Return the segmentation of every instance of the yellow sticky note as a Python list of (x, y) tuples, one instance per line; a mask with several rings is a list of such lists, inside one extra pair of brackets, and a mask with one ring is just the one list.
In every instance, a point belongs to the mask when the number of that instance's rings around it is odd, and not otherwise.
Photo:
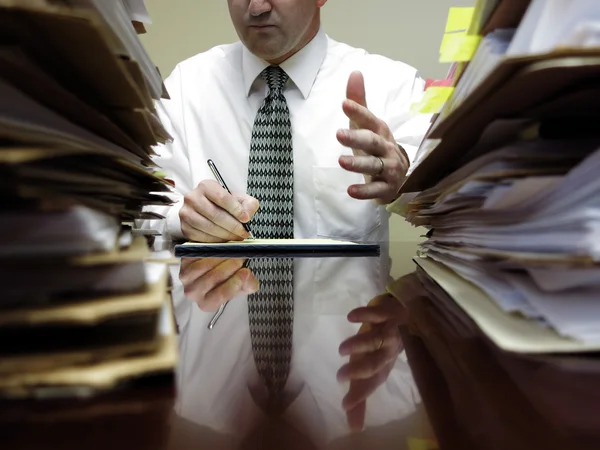
[(462, 33), (450, 34), (444, 34), (440, 47), (440, 55), (449, 53), (448, 52), (448, 46), (457, 39), (456, 36), (460, 34), (460, 35), (465, 36), (467, 32), (460, 32)]
[(407, 438), (407, 442), (409, 450), (434, 450), (439, 448), (437, 444), (434, 440), (429, 439)]
[(411, 108), (411, 113), (434, 114), (439, 112), (444, 104), (450, 97), (454, 91), (454, 87), (442, 87), (434, 86), (427, 89), (421, 101), (415, 104)]
[(444, 47), (440, 57), (440, 63), (466, 62), (472, 59), (481, 41), (481, 36), (474, 36), (459, 34), (450, 34), (444, 43)]
[(447, 22), (445, 30), (445, 33), (449, 33), (462, 31), (466, 32), (469, 28), (473, 19), (475, 8), (473, 7), (453, 7), (450, 8)]

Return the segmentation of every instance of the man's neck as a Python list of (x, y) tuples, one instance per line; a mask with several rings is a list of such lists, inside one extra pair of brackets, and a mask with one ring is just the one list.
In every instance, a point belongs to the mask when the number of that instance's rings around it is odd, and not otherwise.
[(307, 44), (311, 42), (317, 34), (319, 30), (320, 26), (320, 18), (316, 17), (303, 39), (300, 42), (295, 48), (286, 54), (279, 58), (272, 60), (266, 61), (272, 65), (279, 65), (285, 61), (304, 48)]

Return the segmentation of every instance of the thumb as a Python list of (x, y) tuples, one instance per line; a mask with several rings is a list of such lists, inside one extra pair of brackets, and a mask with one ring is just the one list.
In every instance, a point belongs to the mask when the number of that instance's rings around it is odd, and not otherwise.
[(354, 101), (360, 105), (366, 108), (367, 107), (365, 87), (363, 74), (359, 71), (355, 71), (350, 74), (348, 82), (346, 95), (347, 99)]
[(257, 211), (259, 207), (259, 202), (257, 199), (246, 194), (239, 194), (235, 196), (241, 204), (243, 209), (248, 215), (250, 220), (254, 215)]

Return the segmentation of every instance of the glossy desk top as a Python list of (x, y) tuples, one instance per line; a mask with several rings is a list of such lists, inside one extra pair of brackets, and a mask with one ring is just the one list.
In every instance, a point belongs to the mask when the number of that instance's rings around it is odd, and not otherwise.
[[(386, 244), (378, 257), (323, 257), (298, 258), (294, 260), (294, 298), (291, 358), (288, 377), (282, 396), (283, 410), (275, 413), (268, 411), (266, 389), (256, 367), (250, 334), (247, 295), (259, 288), (250, 268), (245, 268), (243, 259), (184, 258), (180, 266), (173, 266), (173, 297), (179, 334), (180, 361), (177, 377), (178, 394), (174, 409), (176, 426), (172, 437), (179, 448), (186, 448), (193, 441), (211, 443), (210, 448), (278, 448), (283, 446), (294, 449), (326, 448), (365, 449), (408, 448), (409, 440), (431, 438), (431, 431), (403, 347), (399, 329), (403, 322), (403, 310), (397, 301), (383, 295), (392, 270)], [(229, 300), (213, 328), (209, 325), (225, 300)], [(410, 262), (413, 245), (404, 244)]]
[[(294, 259), (294, 296), (291, 361), (279, 412), (269, 411), (265, 386), (256, 368), (250, 334), (247, 294), (257, 288), (254, 277), (241, 259), (186, 258), (170, 266), (174, 315), (178, 330), (179, 362), (174, 380), (175, 396), (162, 386), (148, 386), (142, 393), (133, 395), (125, 389), (100, 400), (85, 400), (87, 417), (72, 412), (50, 420), (36, 419), (34, 424), (16, 421), (1, 430), (12, 448), (86, 448), (187, 449), (191, 448), (224, 449), (412, 449), (416, 440), (421, 444), (432, 437), (432, 432), (404, 350), (400, 332), (404, 317), (400, 304), (389, 296), (381, 296), (391, 278), (414, 268), (415, 243), (385, 244), (381, 246), (381, 255), (373, 257), (307, 257)], [(35, 402), (34, 408), (44, 413), (70, 408), (68, 400), (56, 403)], [(227, 305), (213, 328), (209, 325), (219, 307), (227, 299)], [(14, 414), (29, 415), (28, 405), (12, 406)], [(400, 256), (392, 265), (389, 253)]]
[[(293, 260), (293, 313), (288, 335), (291, 348), (285, 385), (275, 404), (268, 397), (267, 383), (257, 368), (261, 361), (251, 333), (248, 294), (258, 288), (251, 273), (256, 264), (237, 259), (184, 258), (171, 264), (173, 314), (177, 327), (178, 364), (173, 377), (150, 379), (134, 385), (127, 384), (93, 398), (4, 401), (0, 407), (0, 435), (3, 448), (18, 449), (154, 450), (205, 449), (309, 449), (506, 450), (597, 448), (600, 441), (600, 386), (598, 354), (532, 355), (507, 352), (497, 347), (443, 290), (414, 264), (415, 242), (382, 243), (379, 257), (306, 257)], [(208, 327), (225, 300), (228, 304), (212, 328)], [(395, 296), (382, 295), (388, 286)]]

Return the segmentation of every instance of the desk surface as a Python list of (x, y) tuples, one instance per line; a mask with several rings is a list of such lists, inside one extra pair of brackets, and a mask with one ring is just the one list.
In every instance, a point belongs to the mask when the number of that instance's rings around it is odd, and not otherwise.
[[(5, 401), (0, 404), (0, 432), (4, 449), (108, 449), (173, 450), (197, 448), (219, 449), (435, 449), (434, 430), (440, 449), (483, 450), (515, 450), (581, 448), (599, 448), (600, 426), (597, 406), (600, 402), (598, 355), (522, 355), (503, 352), (490, 341), (456, 303), (417, 269), (412, 261), (416, 248), (415, 242), (383, 243), (379, 257), (296, 258), (293, 262), (293, 319), (288, 377), (276, 411), (269, 406), (266, 386), (256, 367), (249, 322), (248, 297), (243, 291), (232, 295), (215, 327), (208, 327), (220, 303), (214, 289), (244, 266), (243, 260), (207, 259), (185, 259), (170, 265), (173, 309), (178, 331), (179, 360), (174, 378), (151, 380), (141, 385), (127, 386), (100, 397), (71, 400)], [(361, 351), (351, 357), (339, 348), (349, 339), (364, 339)], [(348, 316), (354, 310), (378, 319), (367, 327)], [(409, 274), (391, 288), (401, 302), (383, 295), (390, 280)], [(338, 379), (350, 361), (359, 380)]]
[[(173, 267), (173, 298), (179, 332), (180, 361), (177, 379), (178, 396), (174, 409), (176, 427), (177, 448), (190, 448), (191, 442), (211, 442), (211, 448), (285, 448), (408, 449), (410, 440), (432, 438), (432, 433), (401, 342), (399, 326), (404, 324), (402, 311), (395, 300), (374, 309), (378, 312), (389, 309), (365, 340), (366, 352), (351, 357), (361, 378), (354, 382), (338, 381), (338, 373), (350, 360), (350, 356), (340, 354), (340, 344), (359, 333), (362, 324), (349, 321), (348, 314), (385, 292), (392, 265), (386, 243), (378, 257), (320, 257), (294, 259), (294, 314), (289, 374), (282, 397), (282, 412), (269, 412), (265, 385), (256, 368), (250, 332), (247, 294), (243, 292), (231, 299), (213, 329), (207, 328), (220, 304), (218, 292), (211, 290), (211, 277), (242, 270), (243, 260), (184, 259), (181, 265)], [(414, 243), (390, 244), (393, 253), (403, 255), (409, 262), (414, 253)], [(344, 409), (344, 400), (346, 396), (359, 406)], [(407, 260), (395, 266), (407, 267)], [(362, 431), (352, 432), (350, 424)]]
[[(360, 397), (365, 399), (364, 421), (354, 407), (347, 412), (342, 404), (350, 389), (350, 382), (337, 380), (338, 371), (349, 362), (349, 355), (340, 355), (340, 344), (359, 332), (361, 324), (348, 321), (348, 313), (365, 305), (384, 291), (391, 276), (408, 270), (415, 247), (414, 243), (385, 243), (380, 256), (370, 257), (299, 258), (294, 260), (294, 313), (290, 370), (282, 398), (285, 405), (279, 413), (265, 407), (265, 389), (255, 365), (248, 321), (247, 295), (242, 292), (232, 298), (212, 331), (207, 328), (218, 306), (210, 296), (211, 277), (220, 272), (239, 268), (243, 263), (233, 260), (182, 259), (181, 264), (171, 265), (173, 306), (179, 335), (179, 362), (174, 383), (176, 395), (169, 397), (170, 391), (151, 386), (134, 395), (126, 389), (103, 399), (79, 401), (75, 409), (83, 405), (94, 413), (79, 419), (72, 413), (46, 420), (40, 419), (48, 411), (73, 410), (68, 401), (8, 404), (3, 408), (5, 417), (12, 414), (12, 424), (3, 428), (12, 448), (50, 448), (48, 443), (59, 443), (64, 448), (77, 448), (84, 441), (86, 448), (121, 448), (137, 442), (136, 448), (166, 448), (257, 449), (282, 448), (409, 449), (411, 440), (432, 438), (432, 433), (400, 339), (401, 311), (395, 310), (374, 328), (372, 341), (386, 340), (379, 351), (371, 350), (361, 355), (357, 370), (366, 370), (363, 380), (351, 384), (360, 412)], [(24, 420), (32, 409), (36, 409), (35, 425)], [(350, 422), (363, 431), (351, 432)], [(389, 253), (396, 255), (393, 270)]]

